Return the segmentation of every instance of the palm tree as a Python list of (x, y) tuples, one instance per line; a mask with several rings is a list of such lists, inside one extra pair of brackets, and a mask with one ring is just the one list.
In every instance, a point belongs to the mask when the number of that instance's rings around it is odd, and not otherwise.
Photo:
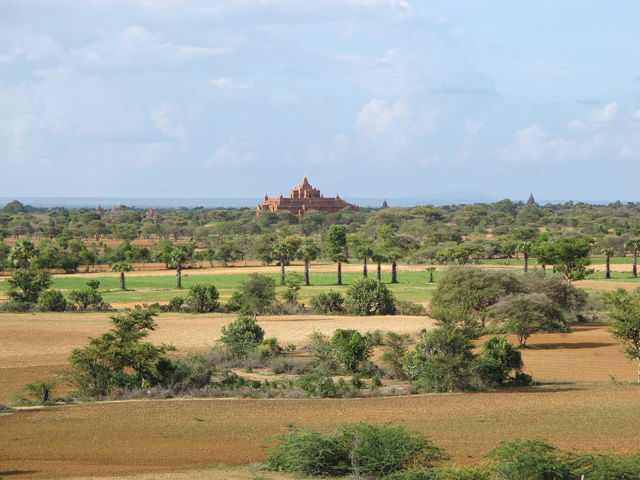
[(133, 270), (133, 267), (131, 263), (127, 261), (119, 261), (121, 262), (114, 263), (111, 267), (111, 271), (116, 272), (120, 272), (120, 290), (126, 290), (125, 283), (125, 272), (129, 272)]
[(392, 264), (392, 274), (391, 283), (394, 284), (398, 283), (397, 280), (397, 261), (403, 258), (403, 254), (401, 250), (397, 248), (392, 248), (387, 251), (386, 256)]
[(358, 244), (355, 249), (355, 253), (357, 257), (363, 260), (363, 276), (366, 277), (368, 276), (367, 263), (367, 259), (373, 255), (373, 249), (372, 244), (369, 240), (364, 240)]
[(427, 267), (426, 270), (427, 271), (430, 273), (430, 279), (429, 283), (434, 283), (433, 276), (433, 274), (436, 269), (436, 267), (434, 266), (429, 266), (431, 267)]
[(181, 281), (181, 277), (182, 269), (183, 265), (187, 262), (188, 258), (186, 253), (182, 249), (174, 248), (171, 254), (171, 263), (176, 266), (176, 270), (177, 288), (180, 289), (182, 288)]
[(629, 240), (624, 244), (624, 248), (633, 250), (634, 257), (633, 264), (633, 277), (637, 279), (637, 261), (638, 253), (640, 250), (640, 238), (636, 237)]
[(310, 262), (316, 259), (320, 253), (320, 249), (316, 243), (310, 240), (304, 242), (299, 248), (297, 252), (298, 258), (304, 261), (305, 265), (305, 286), (310, 286), (309, 276), (309, 272)]
[(522, 252), (524, 257), (524, 273), (527, 273), (528, 269), (528, 263), (529, 255), (533, 249), (533, 245), (531, 241), (522, 241), (518, 246), (518, 250)]
[(615, 252), (613, 248), (608, 247), (602, 249), (602, 254), (606, 256), (606, 279), (610, 279), (611, 278), (610, 273), (610, 259), (614, 254)]
[(345, 227), (341, 225), (335, 225), (335, 224), (330, 227), (325, 240), (326, 250), (331, 260), (338, 264), (338, 285), (342, 285), (342, 277), (341, 264), (348, 261), (348, 257), (346, 252), (347, 240)]
[(12, 247), (9, 253), (9, 259), (12, 264), (17, 267), (22, 267), (25, 271), (28, 268), (30, 261), (36, 254), (36, 248), (34, 243), (28, 239), (20, 239)]
[(379, 249), (375, 249), (370, 257), (372, 261), (376, 263), (377, 267), (377, 277), (378, 281), (381, 281), (381, 264), (387, 260), (386, 254), (382, 248), (377, 248)]
[(280, 257), (281, 273), (281, 281), (280, 285), (285, 285), (285, 266), (288, 259), (293, 252), (293, 247), (289, 242), (282, 241), (273, 246), (273, 251), (276, 255)]

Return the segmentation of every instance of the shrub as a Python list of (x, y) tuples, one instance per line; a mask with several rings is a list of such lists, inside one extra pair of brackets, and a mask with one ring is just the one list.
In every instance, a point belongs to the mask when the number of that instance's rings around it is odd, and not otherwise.
[(447, 326), (441, 326), (432, 331), (423, 333), (416, 345), (415, 351), (406, 353), (403, 360), (403, 370), (410, 379), (416, 381), (418, 388), (427, 391), (447, 392), (471, 388), (473, 381), (473, 364), (475, 357), (472, 351), (474, 346), (470, 339), (460, 330)]
[(389, 331), (391, 332), (387, 332), (387, 339), (385, 351), (382, 357), (382, 361), (388, 365), (391, 371), (391, 375), (395, 378), (407, 378), (402, 367), (403, 359), (407, 352), (406, 344), (410, 338), (408, 334), (399, 334)]
[(311, 365), (321, 370), (333, 371), (335, 367), (335, 363), (334, 352), (328, 337), (322, 333), (314, 331), (309, 337), (310, 343), (305, 347), (310, 353), (312, 358)]
[(334, 352), (334, 356), (339, 365), (347, 371), (352, 372), (357, 371), (358, 366), (370, 357), (372, 352), (372, 347), (369, 338), (361, 335), (358, 331), (350, 329), (336, 329), (331, 340), (331, 345)]
[(216, 311), (220, 307), (219, 297), (219, 293), (214, 285), (197, 284), (189, 288), (190, 289), (185, 301), (187, 307), (189, 311), (197, 313), (208, 313)]
[(185, 302), (185, 301), (184, 297), (179, 296), (175, 296), (171, 298), (169, 302), (166, 306), (164, 310), (168, 312), (180, 312)]
[(414, 303), (410, 301), (404, 300), (396, 300), (396, 314), (403, 315), (417, 316), (426, 315), (426, 310), (424, 306), (420, 304)]
[(448, 457), (442, 450), (434, 446), (428, 439), (408, 432), (402, 427), (362, 423), (356, 424), (343, 424), (330, 434), (322, 434), (310, 431), (293, 432), (288, 438), (279, 437), (280, 442), (269, 454), (267, 460), (267, 468), (302, 475), (320, 475), (343, 476), (350, 474), (360, 477), (377, 478), (397, 472), (412, 466), (426, 469), (432, 468)]
[(346, 293), (345, 306), (348, 313), (355, 315), (390, 315), (394, 314), (396, 310), (395, 303), (395, 297), (388, 287), (377, 280), (363, 277), (358, 279), (350, 285)]
[(274, 359), (271, 363), (271, 368), (275, 374), (279, 374), (288, 373), (298, 375), (304, 374), (309, 372), (311, 368), (308, 362), (301, 359), (292, 359), (283, 357), (279, 357)]
[(239, 311), (242, 307), (244, 301), (242, 293), (238, 291), (234, 291), (230, 298), (227, 302), (226, 307), (230, 312), (234, 312)]
[(344, 312), (344, 298), (340, 292), (330, 290), (327, 292), (322, 292), (310, 298), (310, 303), (316, 313), (322, 314), (335, 313), (340, 313)]
[(256, 315), (263, 314), (268, 311), (271, 306), (276, 303), (276, 284), (275, 279), (256, 273), (250, 275), (248, 280), (243, 283), (240, 289), (242, 295), (243, 307), (243, 311)]
[(481, 345), (481, 354), (477, 360), (477, 371), (482, 381), (487, 385), (493, 387), (497, 387), (503, 385), (509, 381), (513, 381), (516, 377), (509, 377), (512, 370), (516, 376), (521, 370), (523, 366), (522, 358), (521, 354), (518, 350), (514, 349), (505, 337), (499, 337), (493, 336)]
[(87, 288), (76, 290), (72, 290), (69, 295), (69, 300), (75, 303), (80, 310), (86, 310), (90, 308), (95, 311), (105, 311), (109, 309), (111, 305), (104, 303), (102, 295), (97, 291), (101, 282), (93, 280), (87, 282)]
[(38, 381), (38, 382), (26, 384), (20, 391), (15, 394), (13, 399), (16, 404), (28, 406), (31, 405), (51, 405), (55, 403), (53, 395), (54, 390), (57, 385), (57, 381)]
[(528, 480), (532, 479), (549, 480), (567, 480), (575, 478), (571, 474), (570, 468), (564, 460), (562, 452), (552, 445), (541, 440), (527, 440), (517, 439), (513, 442), (502, 441), (500, 446), (488, 454), (489, 458), (495, 459), (496, 463), (491, 470), (498, 474), (497, 478), (503, 478), (513, 480)]
[(64, 312), (67, 308), (67, 302), (64, 296), (60, 291), (54, 290), (46, 290), (40, 297), (38, 303), (41, 311), (50, 312)]
[(264, 331), (256, 322), (253, 318), (246, 316), (239, 316), (236, 320), (222, 327), (222, 333), (221, 342), (225, 344), (234, 354), (241, 358), (245, 358), (261, 344), (264, 338)]

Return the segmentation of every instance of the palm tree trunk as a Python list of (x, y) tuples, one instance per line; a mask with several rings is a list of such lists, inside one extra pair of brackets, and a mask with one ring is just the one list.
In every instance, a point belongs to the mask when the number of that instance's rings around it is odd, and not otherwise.
[(310, 286), (309, 275), (309, 264), (310, 264), (309, 260), (305, 260), (305, 286)]
[(430, 272), (430, 283), (431, 283), (435, 282), (433, 280), (433, 272)]
[(338, 262), (338, 285), (342, 285), (342, 275), (341, 266), (341, 262)]
[(285, 258), (283, 255), (281, 258), (281, 285), (284, 285), (285, 283)]
[(120, 288), (121, 290), (125, 290), (125, 274), (124, 272), (120, 272)]
[(607, 254), (606, 259), (606, 279), (610, 279), (610, 258)]
[(365, 255), (363, 258), (363, 275), (366, 279), (368, 277), (367, 262), (367, 258)]
[(182, 288), (181, 281), (181, 273), (182, 267), (179, 263), (177, 266), (176, 274), (177, 284), (177, 288), (180, 289)]
[(392, 276), (391, 283), (393, 284), (398, 283), (397, 280), (397, 265), (395, 261), (393, 262), (392, 263)]
[(528, 253), (524, 253), (524, 273), (527, 273), (528, 269), (528, 257), (529, 257)]
[(379, 261), (377, 264), (377, 278), (380, 283), (381, 281), (381, 264)]
[(637, 278), (637, 261), (638, 251), (634, 249), (634, 253), (633, 270), (633, 277), (636, 278)]

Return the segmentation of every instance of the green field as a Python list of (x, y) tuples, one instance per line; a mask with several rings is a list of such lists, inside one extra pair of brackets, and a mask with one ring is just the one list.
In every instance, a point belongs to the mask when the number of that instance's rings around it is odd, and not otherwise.
[[(176, 279), (174, 271), (168, 271), (166, 275), (126, 276), (126, 291), (119, 290), (119, 276), (90, 277), (91, 280), (97, 280), (101, 283), (99, 290), (103, 295), (105, 301), (109, 303), (121, 303), (140, 302), (149, 303), (167, 301), (177, 295), (185, 295), (189, 287), (201, 283), (212, 284), (216, 286), (223, 301), (229, 297), (249, 277), (248, 273), (197, 275), (183, 276), (182, 282), (183, 290), (176, 289)], [(429, 284), (429, 273), (425, 271), (404, 271), (400, 268), (398, 274), (398, 284), (390, 285), (391, 277), (390, 272), (383, 272), (382, 281), (388, 284), (398, 299), (421, 303), (428, 302), (435, 284)], [(337, 286), (337, 273), (332, 272), (312, 273), (310, 277), (311, 287), (302, 287), (300, 298), (303, 303), (307, 303), (310, 297), (320, 292), (332, 289), (344, 292), (353, 281), (361, 277), (361, 273), (351, 272), (342, 274), (343, 286)], [(85, 287), (89, 277), (69, 275), (53, 277), (52, 287), (65, 293)], [(5, 297), (9, 286), (8, 282), (4, 281), (0, 283), (0, 296)], [(274, 279), (279, 283), (280, 273), (265, 273), (264, 275)], [(437, 281), (440, 272), (434, 272), (434, 280)], [(370, 277), (375, 279), (375, 272), (370, 272)], [(279, 293), (284, 290), (279, 287)]]

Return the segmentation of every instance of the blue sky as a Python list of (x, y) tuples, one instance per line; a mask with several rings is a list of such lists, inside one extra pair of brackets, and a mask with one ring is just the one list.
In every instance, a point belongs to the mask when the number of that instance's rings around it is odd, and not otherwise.
[(5, 0), (0, 3), (0, 196), (245, 197), (285, 194), (305, 175), (328, 196), (338, 192), (344, 197), (429, 197), (448, 192), (480, 192), (494, 199), (526, 200), (532, 191), (538, 200), (638, 201), (636, 169), (640, 161), (640, 3), (633, 1), (489, 1), (313, 0)]

